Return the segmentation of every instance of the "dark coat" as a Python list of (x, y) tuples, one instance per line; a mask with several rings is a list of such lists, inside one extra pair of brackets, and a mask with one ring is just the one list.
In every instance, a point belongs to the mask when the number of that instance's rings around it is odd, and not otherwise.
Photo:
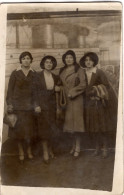
[(11, 75), (10, 78), (8, 88), (6, 102), (7, 100), (7, 105), (12, 105), (13, 107), (13, 111), (17, 116), (17, 120), (16, 124), (14, 128), (9, 128), (9, 137), (21, 140), (32, 141), (30, 140), (34, 138), (34, 90), (33, 88), (34, 84), (34, 79), (36, 75), (36, 72), (30, 70), (27, 76), (25, 76), (22, 70), (14, 70)]
[(34, 70), (34, 72), (30, 70), (27, 76), (25, 76), (22, 70), (14, 70), (11, 75), (10, 78), (8, 86), (7, 97), (6, 96), (7, 105), (13, 105), (14, 109), (15, 110), (19, 110), (23, 111), (34, 110), (34, 104), (33, 85), (34, 77), (36, 76), (36, 72)]
[[(52, 89), (54, 90), (47, 90), (44, 76), (44, 71), (40, 71), (42, 72), (37, 72), (37, 77), (36, 84), (34, 88), (35, 88), (35, 95), (36, 105), (41, 107), (42, 112), (44, 110), (51, 110), (51, 109), (55, 110), (56, 108), (56, 103), (55, 92), (55, 88)], [(59, 77), (57, 75), (53, 74), (52, 75), (54, 82), (54, 88), (55, 86), (55, 85), (59, 85), (60, 81)]]
[[(85, 113), (85, 120), (86, 130), (89, 132), (108, 132), (116, 130), (117, 124), (117, 99), (115, 94), (112, 88), (109, 83), (105, 74), (102, 70), (98, 69), (97, 68), (96, 73), (92, 73), (91, 79), (89, 84), (89, 86), (87, 81), (87, 87), (85, 93), (85, 99), (84, 103)], [(102, 100), (94, 100), (90, 98), (93, 96), (92, 92), (93, 86), (97, 86), (101, 84), (103, 84), (106, 88), (108, 92), (108, 95), (109, 99), (108, 100), (104, 100), (105, 102), (105, 104), (103, 104)], [(86, 82), (87, 80), (87, 75), (86, 77)]]
[(51, 139), (52, 136), (55, 135), (57, 130), (56, 125), (56, 98), (55, 89), (55, 85), (59, 85), (60, 84), (60, 80), (59, 77), (53, 74), (52, 75), (54, 82), (54, 86), (53, 90), (47, 90), (47, 89), (44, 76), (44, 71), (37, 73), (37, 78), (35, 84), (35, 92), (36, 106), (40, 106), (41, 108), (41, 113), (37, 115), (38, 119), (38, 134), (39, 138), (44, 139)]

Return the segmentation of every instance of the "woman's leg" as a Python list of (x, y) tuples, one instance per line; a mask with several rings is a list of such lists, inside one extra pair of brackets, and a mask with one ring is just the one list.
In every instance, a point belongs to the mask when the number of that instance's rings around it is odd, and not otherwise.
[(32, 140), (29, 139), (25, 140), (26, 145), (27, 153), (29, 159), (33, 159), (32, 149), (31, 146), (31, 141)]
[(102, 133), (101, 137), (102, 135), (101, 139), (102, 137), (103, 147), (103, 151), (102, 156), (103, 158), (107, 158), (108, 156), (108, 146), (107, 137), (107, 133), (105, 132), (106, 133)]
[(24, 154), (23, 145), (21, 141), (18, 141), (18, 145), (19, 155), (19, 160), (22, 161), (24, 160)]
[(55, 154), (54, 156), (52, 145), (50, 143), (49, 148), (49, 153), (51, 157), (51, 158), (55, 158)]
[(72, 136), (72, 147), (70, 153), (71, 154), (73, 154), (75, 151), (76, 141), (74, 133)]
[(80, 147), (81, 137), (79, 133), (76, 133), (75, 136), (75, 148), (74, 157), (77, 158), (79, 156), (80, 152)]
[(29, 159), (33, 159), (33, 153), (32, 155), (31, 145), (29, 144), (27, 148), (27, 152), (28, 156)]
[(100, 133), (96, 132), (95, 134), (94, 132), (95, 145), (95, 151), (93, 155), (96, 156), (98, 156), (100, 153)]
[(49, 159), (48, 148), (48, 141), (47, 140), (43, 140), (42, 142), (43, 150), (43, 155), (44, 161), (47, 165), (49, 163)]

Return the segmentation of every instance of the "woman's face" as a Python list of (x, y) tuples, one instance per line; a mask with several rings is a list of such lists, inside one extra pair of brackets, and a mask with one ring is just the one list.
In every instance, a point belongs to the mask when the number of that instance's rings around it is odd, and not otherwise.
[(88, 55), (85, 59), (85, 66), (88, 68), (92, 68), (94, 66), (94, 62), (92, 60)]
[(72, 55), (68, 55), (65, 57), (65, 61), (67, 65), (67, 66), (75, 64), (74, 63), (74, 59)]
[(31, 58), (27, 55), (25, 56), (21, 59), (21, 62), (22, 66), (27, 67), (25, 68), (30, 67), (31, 62)]
[(44, 68), (49, 71), (52, 69), (53, 65), (52, 61), (50, 60), (52, 59), (46, 59), (44, 63)]

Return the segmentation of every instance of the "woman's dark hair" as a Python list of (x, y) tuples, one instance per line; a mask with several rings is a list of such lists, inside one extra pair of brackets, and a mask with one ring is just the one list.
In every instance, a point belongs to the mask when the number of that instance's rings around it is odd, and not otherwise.
[(30, 52), (26, 51), (24, 52), (22, 52), (19, 58), (20, 64), (22, 63), (22, 58), (26, 57), (24, 56), (29, 56), (31, 60), (31, 64), (33, 60), (33, 58)]
[(55, 69), (56, 65), (57, 67), (57, 62), (55, 58), (52, 56), (46, 55), (48, 56), (43, 57), (40, 63), (40, 65), (41, 69), (45, 69), (44, 66), (45, 61), (48, 59), (50, 59), (53, 65), (53, 66), (51, 70)]
[(73, 57), (74, 61), (74, 63), (73, 63), (75, 67), (75, 72), (77, 72), (77, 71), (79, 67), (79, 66), (76, 61), (76, 56), (74, 51), (72, 50), (68, 50), (67, 52), (63, 54), (62, 59), (62, 60), (65, 65), (64, 67), (60, 69), (60, 74), (67, 66), (65, 59), (67, 55), (71, 55)]
[(81, 58), (79, 64), (80, 62), (80, 64), (83, 68), (87, 68), (86, 67), (85, 63), (86, 57), (90, 57), (90, 59), (94, 62), (94, 66), (93, 64), (94, 68), (98, 63), (98, 59), (99, 61), (97, 54), (93, 52), (89, 52), (87, 53)]

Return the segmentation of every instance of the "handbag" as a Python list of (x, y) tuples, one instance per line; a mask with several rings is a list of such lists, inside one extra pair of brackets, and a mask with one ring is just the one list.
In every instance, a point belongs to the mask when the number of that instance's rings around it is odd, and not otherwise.
[(56, 106), (57, 108), (56, 113), (56, 117), (57, 121), (61, 120), (65, 120), (64, 119), (65, 112), (64, 114), (66, 107), (66, 102), (67, 104), (66, 99), (66, 98), (64, 90), (62, 86), (61, 85), (60, 92), (61, 93), (57, 93), (56, 91)]
[(12, 113), (6, 113), (3, 120), (3, 123), (9, 126), (9, 127), (13, 127), (11, 128), (15, 127), (17, 120), (17, 115)]

